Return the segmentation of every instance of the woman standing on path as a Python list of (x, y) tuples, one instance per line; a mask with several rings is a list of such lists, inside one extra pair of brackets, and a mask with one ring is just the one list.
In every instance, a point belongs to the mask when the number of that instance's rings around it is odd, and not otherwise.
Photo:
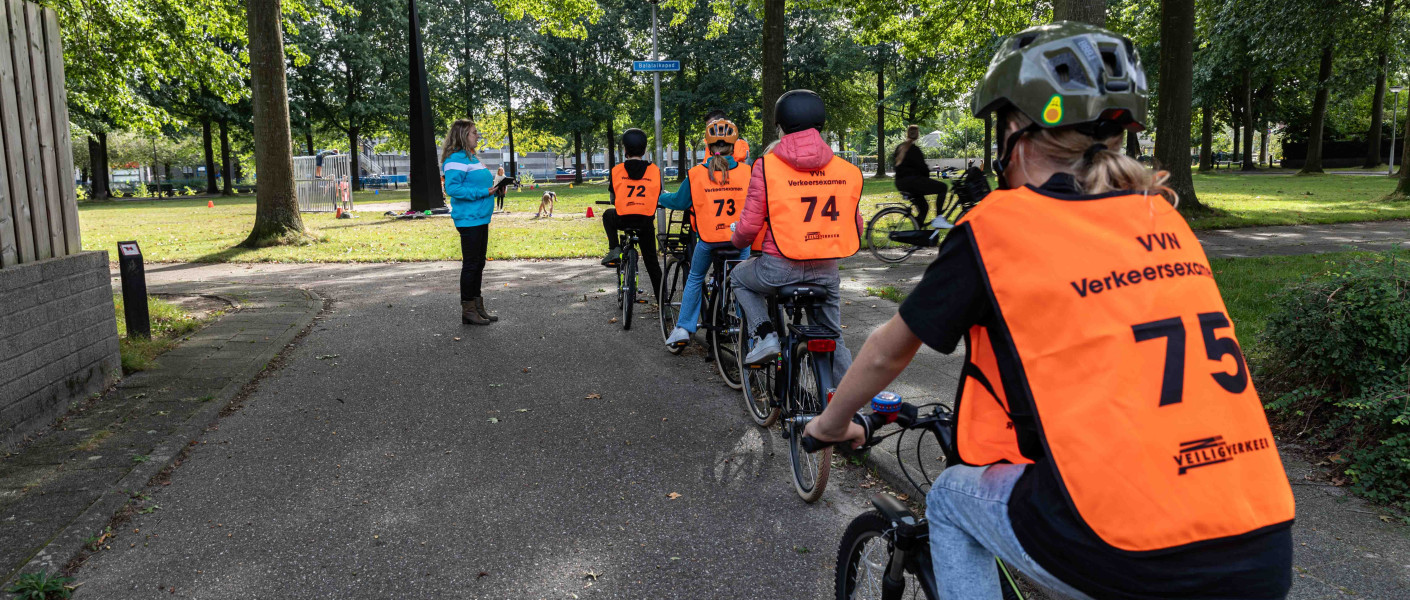
[(486, 258), (489, 224), (494, 210), (496, 189), (491, 172), (475, 157), (479, 136), (475, 122), (461, 118), (453, 123), (444, 142), (441, 154), (445, 191), (450, 196), (451, 215), (459, 235), (462, 253), (462, 268), (460, 282), (462, 320), (464, 324), (487, 325), (499, 318), (487, 312), (482, 295), (481, 286)]

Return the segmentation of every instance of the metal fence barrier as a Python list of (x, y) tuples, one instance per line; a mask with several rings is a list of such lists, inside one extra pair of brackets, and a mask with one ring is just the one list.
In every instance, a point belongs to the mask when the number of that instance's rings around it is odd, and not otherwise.
[(334, 212), (340, 207), (345, 213), (353, 210), (350, 170), (350, 154), (324, 156), (321, 170), (317, 165), (317, 156), (301, 156), (293, 158), (296, 195), (301, 212)]

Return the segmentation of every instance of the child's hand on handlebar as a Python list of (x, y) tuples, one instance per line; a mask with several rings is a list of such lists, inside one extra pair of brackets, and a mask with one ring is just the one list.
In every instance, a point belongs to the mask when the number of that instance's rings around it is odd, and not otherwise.
[(849, 419), (843, 422), (840, 428), (826, 412), (825, 412), (807, 423), (804, 430), (804, 434), (825, 442), (845, 442), (853, 449), (861, 448), (867, 441), (867, 432), (861, 425)]

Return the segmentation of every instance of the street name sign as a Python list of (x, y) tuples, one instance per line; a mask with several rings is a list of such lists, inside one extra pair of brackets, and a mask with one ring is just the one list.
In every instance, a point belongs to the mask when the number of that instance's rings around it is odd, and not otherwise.
[(633, 61), (632, 68), (634, 72), (675, 72), (680, 71), (680, 61), (676, 60), (666, 60), (664, 61), (659, 60), (655, 61)]

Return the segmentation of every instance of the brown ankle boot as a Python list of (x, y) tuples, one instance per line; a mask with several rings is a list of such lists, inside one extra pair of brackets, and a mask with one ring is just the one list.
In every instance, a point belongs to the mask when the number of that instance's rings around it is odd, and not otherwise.
[(487, 319), (483, 318), (477, 310), (477, 305), (475, 300), (461, 301), (462, 311), (462, 324), (488, 325), (491, 322)]
[(490, 322), (496, 322), (500, 319), (498, 316), (490, 313), (486, 310), (483, 297), (476, 297), (474, 300), (477, 313), (480, 317), (489, 321)]

